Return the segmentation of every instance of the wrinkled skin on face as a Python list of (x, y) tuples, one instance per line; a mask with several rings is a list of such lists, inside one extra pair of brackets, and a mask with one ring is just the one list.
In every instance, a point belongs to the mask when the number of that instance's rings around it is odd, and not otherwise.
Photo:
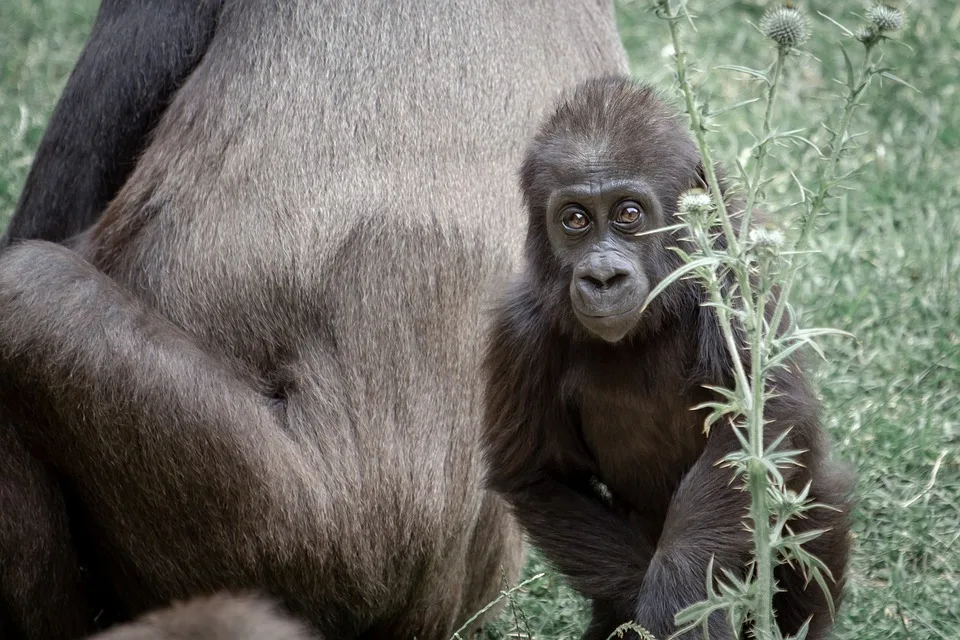
[(519, 177), (530, 215), (527, 248), (529, 278), (538, 282), (543, 302), (564, 328), (613, 344), (628, 337), (656, 331), (672, 303), (658, 299), (645, 309), (644, 303), (651, 290), (681, 263), (669, 247), (678, 244), (678, 238), (663, 229), (674, 224), (677, 199), (686, 190), (703, 184), (699, 155), (690, 137), (676, 134), (682, 126), (675, 113), (667, 108), (652, 89), (626, 91), (624, 82), (599, 80), (594, 90), (576, 93), (548, 120), (530, 147)]
[(662, 226), (663, 214), (648, 186), (640, 179), (609, 179), (612, 172), (604, 168), (583, 176), (580, 181), (557, 189), (549, 195), (545, 221), (551, 246), (561, 263), (570, 274), (569, 291), (571, 306), (576, 317), (590, 332), (610, 343), (618, 342), (637, 324), (645, 298), (650, 290), (651, 277), (643, 270), (643, 253), (657, 250), (642, 234)]

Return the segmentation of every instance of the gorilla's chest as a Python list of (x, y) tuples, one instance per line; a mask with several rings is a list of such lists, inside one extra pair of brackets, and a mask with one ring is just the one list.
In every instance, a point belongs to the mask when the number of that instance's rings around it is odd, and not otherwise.
[(701, 400), (682, 385), (682, 380), (671, 372), (671, 367), (638, 366), (637, 362), (624, 360), (580, 363), (578, 379), (580, 383), (575, 393), (582, 439), (597, 465), (599, 478), (620, 499), (641, 510), (663, 508), (682, 478), (702, 452), (706, 440), (703, 433), (701, 413), (690, 410)]

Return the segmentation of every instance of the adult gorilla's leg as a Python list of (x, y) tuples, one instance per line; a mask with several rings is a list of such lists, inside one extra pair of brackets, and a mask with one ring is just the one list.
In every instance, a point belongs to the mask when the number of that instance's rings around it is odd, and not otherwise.
[[(319, 511), (324, 484), (293, 441), (283, 433), (275, 405), (214, 355), (206, 352), (172, 323), (150, 311), (122, 287), (66, 248), (45, 242), (25, 242), (0, 253), (0, 409), (32, 426), (22, 431), (23, 438), (70, 484), (106, 539), (100, 542), (128, 556), (122, 560), (151, 592), (151, 599), (183, 597), (196, 587), (243, 586), (266, 572), (282, 570), (287, 559), (310, 560), (309, 552), (289, 545), (310, 537), (315, 545), (321, 523), (310, 516)], [(176, 557), (176, 562), (157, 561), (157, 557)]]
[[(484, 497), (466, 558), (466, 585), (462, 600), (461, 618), (468, 618), (497, 598), (500, 592), (515, 586), (511, 582), (519, 578), (525, 559), (524, 534), (514, 520), (506, 517), (508, 506), (500, 496), (489, 491)], [(506, 605), (506, 600), (477, 622), (482, 623), (494, 617)]]
[(290, 617), (271, 602), (254, 596), (220, 594), (210, 597), (200, 598), (153, 612), (142, 617), (133, 623), (116, 627), (89, 640), (181, 640), (188, 638), (211, 640), (323, 640), (318, 632), (311, 632), (305, 625)]
[(28, 453), (9, 424), (4, 422), (0, 426), (0, 637), (54, 640), (74, 638), (88, 631), (91, 619), (83, 589), (79, 566), (68, 527), (64, 503), (57, 486), (46, 469)]

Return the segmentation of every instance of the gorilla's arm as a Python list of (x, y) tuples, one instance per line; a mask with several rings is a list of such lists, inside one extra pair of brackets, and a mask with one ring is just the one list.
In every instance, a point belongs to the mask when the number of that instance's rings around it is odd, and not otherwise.
[(17, 207), (0, 246), (18, 239), (40, 239), (61, 242), (91, 225), (127, 179), (151, 131), (177, 89), (201, 60), (213, 35), (223, 0), (103, 0), (87, 43), (67, 83), (38, 148)]
[[(741, 576), (752, 557), (752, 542), (747, 527), (750, 495), (743, 489), (743, 478), (734, 479), (732, 469), (721, 462), (725, 456), (740, 449), (741, 445), (729, 424), (723, 422), (714, 425), (703, 453), (682, 480), (672, 499), (656, 553), (652, 559), (638, 598), (636, 620), (659, 638), (674, 633), (674, 613), (706, 598), (707, 569), (712, 557), (715, 577), (722, 577), (724, 569)], [(772, 446), (776, 438), (790, 429), (777, 449), (805, 450), (818, 449), (819, 444), (810, 440), (817, 431), (817, 405), (800, 379), (787, 368), (773, 375), (774, 386), (779, 392), (766, 402), (764, 415), (768, 423), (765, 429), (765, 447)], [(733, 637), (729, 624), (721, 613), (710, 618), (710, 637), (723, 640)], [(798, 467), (780, 468), (784, 479), (792, 485), (799, 479), (801, 485), (810, 477), (808, 471)], [(685, 640), (699, 638), (700, 630), (682, 636)]]
[[(739, 482), (731, 483), (732, 469), (718, 464), (719, 460), (739, 447), (729, 425), (717, 424), (702, 455), (684, 477), (671, 501), (656, 553), (652, 559), (637, 602), (635, 620), (659, 638), (667, 637), (675, 630), (674, 613), (706, 598), (706, 572), (710, 559), (714, 559), (714, 576), (722, 576), (721, 569), (728, 569), (739, 575), (750, 558), (750, 539), (744, 527), (750, 495), (741, 490)], [(720, 640), (731, 639), (730, 626), (721, 613), (710, 618), (710, 638)], [(700, 638), (698, 629), (691, 637)]]
[(81, 637), (90, 627), (91, 615), (60, 489), (43, 465), (25, 449), (5, 414), (0, 414), (0, 555), (0, 638), (43, 638), (49, 640), (63, 640)]
[[(513, 323), (509, 318), (498, 323), (494, 330), (486, 364), (487, 388), (485, 430), (490, 486), (506, 497), (518, 519), (535, 542), (581, 594), (601, 601), (625, 603), (624, 593), (638, 593), (654, 548), (644, 535), (600, 501), (589, 485), (589, 475), (578, 470), (586, 467), (585, 461), (572, 460), (570, 452), (577, 449), (571, 442), (575, 429), (570, 413), (562, 407), (557, 347), (540, 343), (546, 333), (530, 327), (520, 311)], [(634, 611), (628, 606), (618, 608), (624, 622)]]
[[(521, 477), (496, 476), (491, 486), (508, 498), (516, 516), (536, 544), (559, 570), (568, 577), (575, 589), (585, 596), (606, 602), (625, 603), (624, 593), (639, 593), (654, 548), (644, 536), (589, 493), (588, 485), (577, 482), (576, 476), (563, 476), (541, 469), (528, 471)], [(628, 606), (619, 607), (620, 622), (627, 622), (632, 614)]]
[(274, 535), (291, 537), (305, 506), (318, 507), (325, 485), (316, 473), (308, 479), (302, 449), (280, 428), (281, 414), (246, 379), (172, 323), (148, 309), (121, 286), (68, 249), (48, 242), (26, 241), (0, 251), (0, 404), (23, 429), (22, 434), (109, 525), (136, 538), (144, 551), (141, 561), (148, 564), (165, 539), (186, 540), (178, 548), (179, 560), (196, 575), (213, 575), (228, 563), (246, 568)]

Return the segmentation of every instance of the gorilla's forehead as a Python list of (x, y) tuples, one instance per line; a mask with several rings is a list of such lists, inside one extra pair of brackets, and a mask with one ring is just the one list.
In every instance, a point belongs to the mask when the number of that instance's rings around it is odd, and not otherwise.
[(671, 148), (649, 144), (644, 140), (635, 141), (631, 144), (606, 136), (584, 136), (577, 139), (563, 140), (547, 149), (543, 155), (544, 173), (549, 182), (557, 186), (574, 186), (591, 191), (591, 195), (602, 195), (604, 189), (642, 188), (644, 193), (655, 190), (660, 177), (676, 175), (676, 166), (687, 158), (676, 157)]
[(559, 185), (551, 194), (551, 199), (601, 200), (611, 198), (642, 195), (650, 194), (651, 188), (649, 182), (640, 177), (627, 175), (613, 175), (604, 171), (599, 171), (593, 174), (586, 174), (579, 180)]

